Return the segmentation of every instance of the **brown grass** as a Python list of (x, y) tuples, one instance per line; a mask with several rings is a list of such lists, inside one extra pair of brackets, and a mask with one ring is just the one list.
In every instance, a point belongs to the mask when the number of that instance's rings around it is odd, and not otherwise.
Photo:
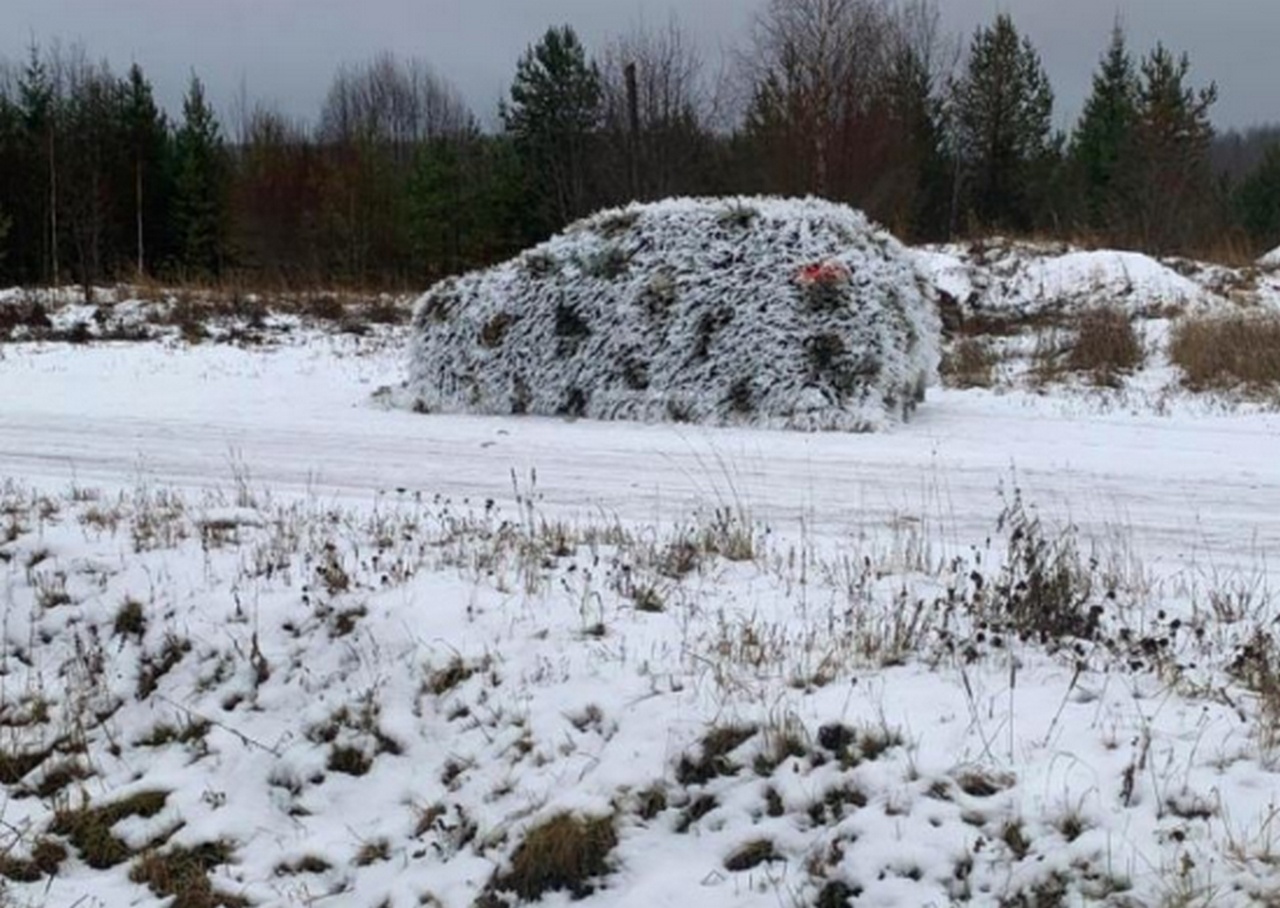
[(1123, 312), (1103, 306), (1080, 312), (1064, 329), (1054, 328), (1038, 333), (1032, 356), (1032, 378), (1040, 386), (1060, 381), (1072, 375), (1083, 375), (1098, 387), (1120, 387), (1125, 376), (1140, 368), (1145, 360), (1145, 352), (1142, 341), (1129, 316)]
[(1212, 263), (1234, 268), (1249, 268), (1253, 266), (1256, 258), (1262, 250), (1241, 231), (1237, 230), (1220, 233), (1211, 241), (1199, 244), (1187, 250), (1188, 257), (1200, 261)]
[(1142, 342), (1128, 315), (1118, 310), (1100, 307), (1086, 311), (1080, 315), (1078, 333), (1066, 360), (1068, 370), (1089, 375), (1096, 385), (1109, 387), (1117, 386), (1123, 377), (1141, 367), (1146, 357)]
[(118, 865), (132, 856), (134, 850), (112, 833), (112, 826), (129, 817), (151, 817), (163, 810), (169, 793), (161, 791), (143, 791), (119, 801), (96, 807), (84, 806), (74, 809), (69, 808), (57, 811), (50, 831), (55, 834), (66, 836), (88, 866), (97, 869), (105, 869)]
[(67, 858), (67, 851), (59, 842), (46, 838), (39, 838), (32, 847), (30, 857), (24, 859), (7, 852), (0, 855), (0, 877), (14, 882), (33, 883), (57, 873), (61, 864)]
[(575, 898), (584, 898), (594, 891), (591, 881), (607, 874), (609, 870), (609, 856), (618, 842), (613, 817), (585, 818), (562, 812), (528, 831), (513, 856), (510, 871), (494, 878), (487, 887), (492, 904), (501, 904), (493, 897), (496, 892), (513, 892), (524, 901), (535, 901), (550, 891), (567, 891)]
[(228, 842), (211, 842), (191, 848), (175, 847), (162, 852), (154, 851), (143, 854), (131, 869), (130, 878), (133, 882), (146, 885), (159, 897), (173, 897), (169, 908), (244, 908), (250, 903), (243, 898), (217, 891), (213, 886), (208, 875), (209, 871), (232, 860), (233, 850)]
[(731, 872), (741, 872), (753, 869), (762, 863), (782, 860), (771, 841), (767, 839), (756, 839), (742, 846), (729, 855), (724, 862), (725, 869)]
[(699, 758), (695, 759), (687, 754), (682, 757), (676, 768), (676, 780), (683, 785), (703, 784), (717, 777), (735, 774), (741, 768), (728, 757), (731, 753), (757, 734), (758, 728), (753, 725), (725, 725), (715, 727), (705, 735), (701, 742)]
[(1280, 386), (1280, 317), (1237, 314), (1224, 317), (1188, 318), (1175, 325), (1170, 344), (1170, 359), (1182, 370), (1184, 383), (1195, 390), (1243, 387), (1258, 390)]
[(995, 369), (998, 362), (998, 358), (987, 340), (974, 337), (968, 337), (957, 341), (943, 357), (940, 367), (941, 376), (946, 386), (959, 389), (978, 388), (989, 388), (995, 383)]

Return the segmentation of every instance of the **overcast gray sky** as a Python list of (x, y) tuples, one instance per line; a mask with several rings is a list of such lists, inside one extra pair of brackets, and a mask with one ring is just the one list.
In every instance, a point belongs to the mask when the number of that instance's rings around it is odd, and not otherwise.
[[(591, 47), (640, 20), (662, 24), (672, 12), (712, 55), (741, 41), (763, 0), (199, 0), (0, 0), (0, 57), (20, 58), (32, 38), (43, 44), (56, 40), (84, 45), (93, 58), (106, 57), (118, 71), (137, 59), (150, 76), (163, 103), (174, 110), (192, 68), (207, 83), (213, 100), (225, 114), (242, 82), (251, 98), (274, 102), (292, 114), (314, 118), (334, 69), (342, 62), (359, 62), (382, 50), (423, 57), (458, 87), (486, 122), (511, 78), (517, 56), (551, 24), (570, 22)], [(938, 0), (947, 29), (966, 37), (998, 12), (1007, 10), (1040, 51), (1059, 98), (1058, 122), (1069, 123), (1079, 109), (1116, 14), (1123, 18), (1135, 50), (1146, 50), (1158, 39), (1174, 49), (1191, 53), (1194, 85), (1216, 80), (1221, 91), (1214, 118), (1220, 128), (1280, 120), (1280, 0)]]

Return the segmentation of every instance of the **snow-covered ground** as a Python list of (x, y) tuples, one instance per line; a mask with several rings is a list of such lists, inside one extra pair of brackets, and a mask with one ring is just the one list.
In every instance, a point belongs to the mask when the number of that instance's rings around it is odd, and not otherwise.
[(833, 539), (868, 534), (902, 519), (927, 521), (949, 541), (964, 546), (988, 533), (999, 509), (998, 488), (1018, 485), (1038, 507), (1095, 535), (1122, 529), (1149, 557), (1206, 568), (1256, 565), (1258, 551), (1280, 540), (1280, 495), (1272, 446), (1280, 415), (1100, 413), (1093, 399), (935, 389), (911, 426), (880, 435), (813, 434), (535, 418), (426, 416), (375, 404), (374, 393), (403, 377), (403, 348), (394, 341), (311, 333), (276, 348), (147, 344), (1, 347), (0, 374), (7, 388), (0, 423), (0, 472), (54, 491), (80, 485), (121, 489), (145, 482), (184, 489), (225, 488), (240, 474), (279, 497), (311, 496), (360, 505), (395, 489), (460, 498), (510, 500), (513, 478), (536, 472), (545, 507), (568, 519), (608, 513), (629, 521), (672, 521), (694, 507), (742, 504), (763, 522), (796, 524)]
[[(1181, 392), (1162, 360), (1117, 389), (933, 389), (911, 423), (880, 435), (816, 434), (558, 419), (421, 415), (384, 404), (405, 373), (406, 327), (343, 334), (270, 318), (254, 340), (0, 344), (0, 595), (5, 611), (0, 669), (0, 774), (6, 786), (1, 874), (35, 879), (7, 885), (18, 905), (157, 905), (177, 878), (215, 903), (470, 906), (525, 900), (556, 881), (521, 874), (549, 829), (572, 854), (602, 853), (544, 902), (619, 905), (1145, 905), (1273, 904), (1280, 895), (1276, 789), (1280, 678), (1271, 650), (1270, 556), (1280, 542), (1280, 414)], [(969, 258), (935, 250), (938, 264), (973, 282)], [(1123, 258), (1074, 260), (1093, 277)]]

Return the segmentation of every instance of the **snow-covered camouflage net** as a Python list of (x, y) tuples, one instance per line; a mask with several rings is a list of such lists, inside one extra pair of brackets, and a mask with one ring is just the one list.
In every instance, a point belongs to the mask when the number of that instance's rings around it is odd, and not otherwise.
[(589, 418), (755, 425), (812, 430), (875, 430), (910, 415), (936, 373), (939, 327), (930, 286), (903, 245), (850, 208), (823, 201), (752, 198), (732, 200), (682, 199), (606, 211), (573, 225), (562, 234), (500, 266), (440, 283), (418, 302), (408, 388), (426, 411), (584, 416)]

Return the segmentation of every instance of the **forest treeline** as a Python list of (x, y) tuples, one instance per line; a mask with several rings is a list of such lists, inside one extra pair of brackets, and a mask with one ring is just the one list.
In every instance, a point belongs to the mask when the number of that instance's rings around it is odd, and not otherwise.
[(1074, 239), (1167, 253), (1211, 255), (1280, 245), (1280, 128), (1216, 134), (1211, 121), (1216, 86), (1196, 83), (1187, 57), (1161, 45), (1135, 51), (1118, 24), (1099, 56), (1088, 101), (1068, 133), (1054, 129), (1054, 92), (1035, 47), (1004, 14), (963, 40), (943, 34), (935, 0), (766, 0), (748, 40), (727, 65), (713, 70), (678, 24), (636, 29), (589, 50), (570, 26), (551, 27), (515, 64), (511, 85), (489, 129), (442, 74), (425, 61), (385, 56), (337, 70), (315, 119), (301, 120), (244, 99), (232, 116), (215, 114), (198, 75), (191, 75), (180, 114), (170, 117), (156, 103), (151, 82), (138, 64), (121, 75), (80, 48), (32, 47), (25, 59), (0, 63), (0, 283), (83, 283), (152, 277), (164, 280), (234, 280), (283, 285), (415, 286), (508, 256), (596, 208), (680, 194), (815, 194), (857, 206), (907, 240), (937, 240), (997, 231)]

